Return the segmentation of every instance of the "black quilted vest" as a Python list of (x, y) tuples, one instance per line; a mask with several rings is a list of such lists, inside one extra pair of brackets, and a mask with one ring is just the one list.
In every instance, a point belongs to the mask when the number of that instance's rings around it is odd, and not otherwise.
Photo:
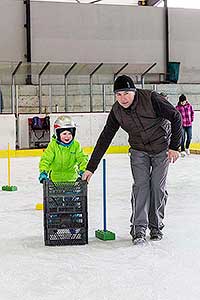
[(113, 112), (121, 127), (128, 133), (129, 137), (129, 143), (132, 148), (138, 150), (144, 151), (151, 154), (155, 154), (168, 149), (171, 133), (170, 122), (167, 120), (157, 116), (153, 108), (151, 100), (151, 91), (145, 90), (137, 89), (133, 103), (130, 108), (127, 109), (123, 108), (117, 101), (113, 106)]

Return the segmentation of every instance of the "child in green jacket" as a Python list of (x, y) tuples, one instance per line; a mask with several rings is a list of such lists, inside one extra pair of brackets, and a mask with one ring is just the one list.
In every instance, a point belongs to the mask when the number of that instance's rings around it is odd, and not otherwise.
[(78, 177), (82, 175), (86, 168), (88, 160), (88, 156), (83, 151), (79, 142), (74, 139), (76, 131), (76, 126), (71, 117), (67, 116), (61, 116), (56, 119), (54, 125), (54, 134), (50, 142), (44, 152), (40, 160), (39, 167), (40, 174), (39, 179), (41, 183), (49, 178), (54, 182), (72, 182), (76, 181)]

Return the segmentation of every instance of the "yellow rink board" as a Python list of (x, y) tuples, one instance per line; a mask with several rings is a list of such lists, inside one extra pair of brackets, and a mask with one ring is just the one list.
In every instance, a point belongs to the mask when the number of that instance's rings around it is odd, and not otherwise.
[[(40, 157), (44, 151), (46, 149), (27, 149), (23, 150), (11, 150), (10, 152), (10, 156), (13, 157)], [(129, 146), (128, 145), (126, 146), (110, 146), (107, 151), (106, 153), (108, 154), (121, 153), (128, 153)], [(194, 143), (190, 145), (190, 147), (191, 153), (196, 154), (200, 154), (200, 143)], [(8, 151), (6, 150), (0, 150), (0, 158), (7, 158), (8, 156)], [(83, 147), (85, 153), (90, 154), (92, 153), (93, 147)]]
[(200, 143), (192, 143), (190, 146), (190, 152), (194, 154), (200, 154)]
[[(24, 150), (12, 150), (10, 151), (11, 157), (28, 157), (41, 156), (45, 149), (26, 149)], [(128, 153), (129, 146), (110, 146), (106, 153)], [(8, 151), (6, 150), (0, 150), (0, 158), (6, 158), (8, 155)], [(90, 154), (91, 154), (94, 147), (83, 147), (85, 153)]]

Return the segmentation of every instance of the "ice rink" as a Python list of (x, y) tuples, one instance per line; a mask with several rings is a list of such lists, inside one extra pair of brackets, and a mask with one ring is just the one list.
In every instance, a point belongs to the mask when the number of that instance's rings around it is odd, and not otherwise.
[[(11, 184), (18, 186), (18, 191), (14, 192), (0, 191), (0, 257), (1, 261), (0, 276), (0, 300), (59, 300), (63, 299), (82, 300), (199, 300), (200, 294), (200, 183), (200, 156), (196, 155), (180, 159), (174, 164), (170, 166), (168, 180), (168, 190), (169, 196), (167, 205), (163, 240), (155, 242), (149, 241), (146, 246), (133, 246), (129, 233), (130, 227), (129, 220), (131, 211), (130, 198), (132, 179), (130, 172), (128, 155), (124, 154), (106, 155), (107, 165), (107, 202), (108, 216), (107, 229), (116, 233), (116, 240), (104, 242), (95, 238), (94, 233), (96, 229), (102, 229), (102, 163), (89, 184), (89, 244), (82, 246), (70, 246), (50, 247), (44, 246), (43, 237), (43, 212), (35, 210), (36, 203), (42, 203), (42, 185), (38, 183), (38, 167), (39, 157), (29, 158), (16, 158), (11, 160)], [(7, 159), (0, 159), (0, 185), (7, 185)]]

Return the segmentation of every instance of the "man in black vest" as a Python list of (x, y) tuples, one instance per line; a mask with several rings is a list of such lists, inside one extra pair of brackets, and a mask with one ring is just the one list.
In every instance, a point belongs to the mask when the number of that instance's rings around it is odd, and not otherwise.
[(151, 240), (158, 240), (162, 239), (163, 220), (164, 216), (164, 210), (167, 198), (167, 192), (165, 187), (168, 170), (169, 162), (174, 162), (178, 159), (179, 155), (178, 149), (181, 141), (181, 114), (166, 99), (154, 91), (141, 89), (137, 89), (129, 76), (123, 75), (117, 78), (114, 83), (114, 92), (117, 100), (113, 105), (111, 110), (108, 116), (106, 124), (98, 139), (82, 179), (89, 181), (92, 175), (97, 168), (100, 161), (110, 144), (114, 136), (120, 127), (128, 133), (130, 148), (129, 152), (130, 156), (131, 168), (134, 181), (132, 193), (132, 200), (131, 233), (133, 240), (133, 244), (140, 244), (146, 242), (146, 231), (149, 227)]

